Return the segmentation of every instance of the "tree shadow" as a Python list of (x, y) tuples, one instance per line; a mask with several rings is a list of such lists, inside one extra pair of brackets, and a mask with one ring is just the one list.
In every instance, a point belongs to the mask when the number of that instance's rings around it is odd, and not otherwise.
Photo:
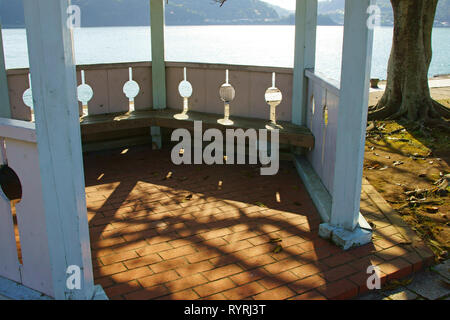
[[(235, 298), (250, 298), (260, 293), (262, 283), (267, 290), (285, 285), (296, 295), (311, 291), (319, 286), (325, 286), (348, 275), (365, 272), (370, 261), (360, 261), (352, 267), (351, 263), (371, 254), (377, 250), (372, 244), (351, 250), (345, 253), (334, 245), (318, 237), (319, 216), (292, 164), (282, 163), (280, 172), (275, 176), (259, 176), (259, 166), (246, 165), (220, 166), (176, 166), (171, 163), (169, 150), (153, 151), (146, 147), (140, 147), (85, 155), (85, 170), (92, 253), (96, 283), (101, 283), (112, 298), (145, 299), (161, 298), (168, 299), (191, 299), (186, 290), (196, 285), (194, 277), (188, 276), (209, 271), (210, 278), (202, 279), (211, 283), (222, 278), (213, 271), (232, 264), (240, 269), (233, 281), (238, 286), (259, 280), (259, 286), (246, 286)], [(192, 247), (194, 256), (189, 255), (172, 256), (163, 250), (146, 252), (146, 248), (152, 248), (165, 243), (171, 249)], [(103, 259), (124, 252), (135, 252), (128, 260), (109, 264), (122, 267), (111, 271), (102, 263)], [(136, 281), (137, 277), (131, 271), (144, 268), (148, 281)], [(346, 259), (349, 265), (341, 270), (340, 259)], [(316, 282), (299, 280), (317, 275)], [(277, 254), (273, 251), (280, 242), (283, 250)], [(206, 270), (198, 269), (206, 264), (210, 264)], [(185, 280), (183, 286), (177, 282), (180, 278)], [(183, 268), (183, 274), (176, 273), (179, 268)]]

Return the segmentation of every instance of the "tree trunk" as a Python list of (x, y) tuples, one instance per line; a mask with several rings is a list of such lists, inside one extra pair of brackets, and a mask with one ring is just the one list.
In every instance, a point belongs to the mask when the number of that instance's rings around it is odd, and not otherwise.
[(432, 57), (432, 32), (435, 14), (438, 0), (391, 0), (394, 13), (394, 22), (393, 43), (388, 68), (387, 86), (384, 94), (378, 103), (376, 111), (369, 113), (369, 120), (394, 119), (405, 117), (412, 121), (428, 121), (441, 116), (448, 117), (448, 109), (432, 100), (428, 83), (428, 72)]

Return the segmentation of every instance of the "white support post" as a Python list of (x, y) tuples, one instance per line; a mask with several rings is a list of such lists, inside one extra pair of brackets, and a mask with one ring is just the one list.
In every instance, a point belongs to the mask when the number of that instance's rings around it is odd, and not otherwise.
[[(87, 216), (78, 104), (76, 93), (77, 86), (72, 43), (72, 32), (67, 25), (67, 10), (70, 0), (24, 0), (25, 17), (33, 93), (40, 170), (48, 236), (55, 299), (92, 299), (94, 295), (93, 275), (89, 234)], [(69, 266), (77, 266), (81, 271), (81, 288), (68, 288), (67, 284)]]
[(165, 0), (150, 0), (151, 20), (151, 37), (152, 59), (152, 74), (153, 96), (153, 109), (166, 109), (166, 83), (165, 60), (164, 28), (164, 4)]
[(11, 113), (9, 96), (8, 89), (7, 77), (5, 63), (5, 59), (3, 47), (2, 35), (1, 20), (0, 22), (0, 118), (11, 118)]
[(299, 125), (306, 125), (307, 90), (307, 81), (304, 70), (315, 67), (316, 40), (318, 0), (297, 0), (296, 5), (295, 32), (294, 74), (293, 79), (292, 119), (292, 123)]
[(367, 21), (369, 17), (367, 11), (373, 0), (346, 0), (345, 9), (344, 39), (338, 122), (336, 149), (336, 161), (334, 177), (334, 187), (330, 225), (321, 225), (321, 234), (334, 233), (333, 240), (345, 248), (371, 242), (371, 229), (360, 214), (360, 198), (362, 183), (363, 166), (368, 107), (369, 86), (372, 56), (373, 30), (368, 28)]
[[(165, 58), (164, 31), (164, 4), (165, 0), (150, 0), (151, 30), (152, 65), (153, 107), (153, 109), (166, 109), (166, 81)], [(153, 144), (158, 148), (161, 148), (162, 142), (160, 127), (151, 127), (151, 132)]]

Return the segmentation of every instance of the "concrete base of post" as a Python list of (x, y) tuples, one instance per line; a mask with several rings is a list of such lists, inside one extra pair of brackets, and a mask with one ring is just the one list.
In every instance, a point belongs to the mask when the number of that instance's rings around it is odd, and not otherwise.
[(95, 285), (94, 290), (94, 295), (92, 299), (93, 300), (109, 300), (109, 299), (101, 285)]
[(319, 226), (319, 236), (325, 239), (331, 240), (335, 244), (344, 250), (347, 250), (356, 247), (371, 243), (372, 239), (372, 229), (360, 213), (358, 225), (352, 232), (341, 227), (332, 226), (332, 225), (328, 223), (324, 223)]
[[(0, 276), (0, 300), (54, 300), (53, 298), (41, 293), (37, 291), (24, 286), (21, 284), (5, 278)], [(101, 285), (96, 285), (94, 288), (94, 294), (91, 300), (109, 300)]]

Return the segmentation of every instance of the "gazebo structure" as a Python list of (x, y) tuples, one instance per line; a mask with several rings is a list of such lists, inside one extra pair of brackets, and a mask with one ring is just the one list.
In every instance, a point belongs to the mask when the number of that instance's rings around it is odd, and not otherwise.
[[(22, 184), (21, 202), (16, 205), (17, 218), (21, 231), (22, 264), (18, 261), (11, 208), (7, 190), (0, 194), (0, 276), (58, 299), (91, 299), (101, 292), (94, 287), (86, 204), (81, 137), (122, 129), (151, 128), (152, 143), (161, 146), (161, 127), (193, 129), (193, 120), (202, 120), (210, 127), (225, 129), (217, 121), (224, 106), (217, 97), (219, 85), (223, 82), (225, 69), (230, 70), (231, 81), (241, 95), (235, 99), (235, 128), (263, 128), (268, 121), (264, 96), (273, 72), (277, 72), (277, 85), (284, 93), (279, 116), (284, 127), (280, 132), (280, 142), (290, 146), (296, 167), (321, 217), (320, 236), (330, 239), (343, 249), (370, 243), (372, 230), (360, 213), (360, 200), (372, 49), (373, 31), (367, 25), (371, 0), (346, 0), (341, 83), (335, 83), (314, 71), (317, 16), (317, 0), (297, 0), (294, 69), (213, 65), (166, 62), (164, 52), (164, 0), (151, 0), (151, 31), (152, 63), (144, 63), (92, 66), (75, 66), (71, 31), (66, 23), (69, 0), (24, 0), (30, 70), (5, 70), (3, 50), (0, 44), (0, 131), (3, 165), (14, 170)], [(172, 118), (181, 108), (177, 88), (185, 66), (194, 89), (190, 119), (179, 120)], [(135, 111), (130, 110), (127, 97), (122, 95), (120, 86), (130, 78), (139, 83), (141, 94), (132, 98)], [(80, 104), (77, 99), (77, 85), (85, 82), (94, 88), (94, 96)], [(31, 73), (32, 103), (34, 107), (34, 123), (30, 110), (21, 97), (28, 86), (28, 73)], [(68, 277), (73, 275), (70, 266), (80, 266), (80, 287), (69, 289)], [(7, 169), (5, 175), (14, 176)], [(84, 107), (85, 114), (79, 119)]]

